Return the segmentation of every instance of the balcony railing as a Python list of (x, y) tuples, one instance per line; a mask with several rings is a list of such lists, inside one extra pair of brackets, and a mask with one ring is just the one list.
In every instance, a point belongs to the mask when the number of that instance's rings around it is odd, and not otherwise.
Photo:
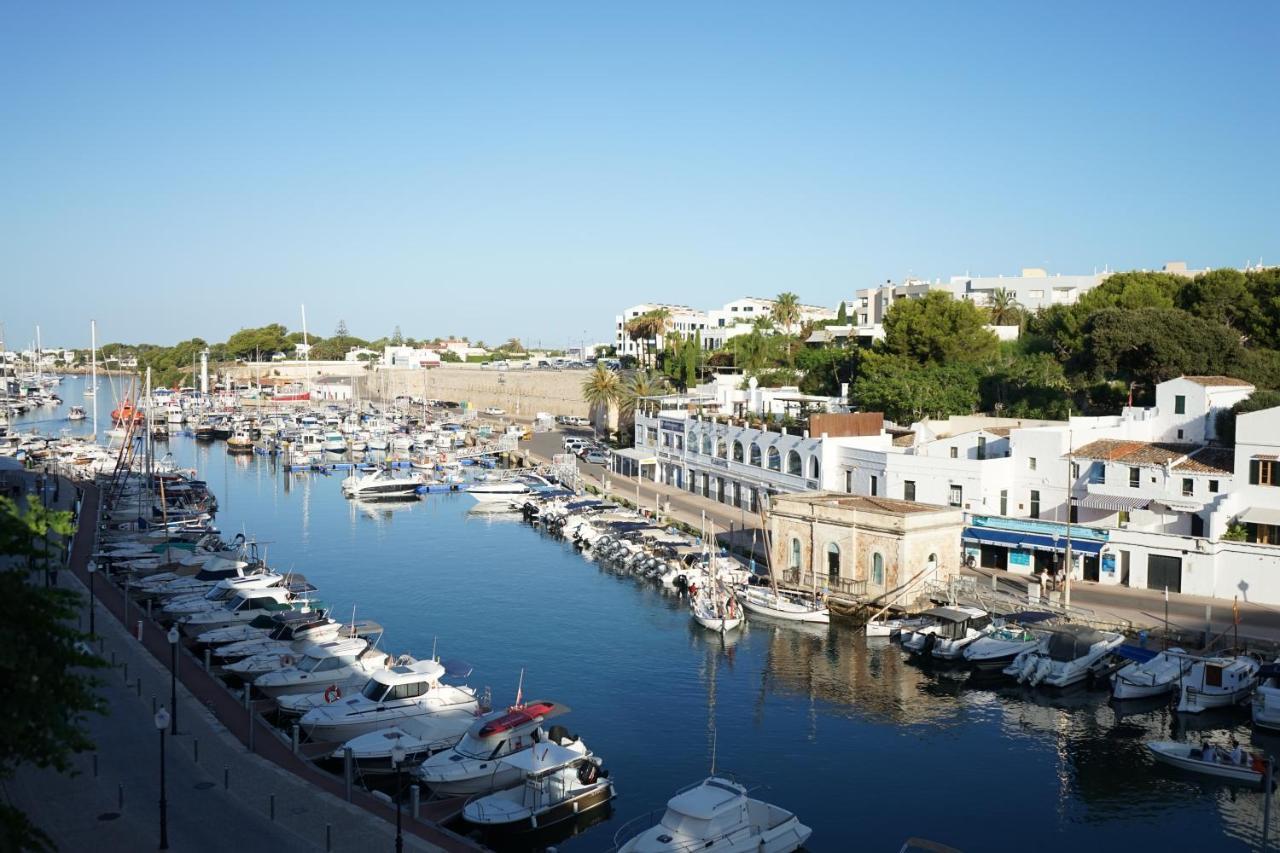
[(867, 581), (841, 578), (832, 578), (826, 573), (818, 573), (816, 580), (812, 572), (806, 572), (802, 573), (792, 568), (783, 572), (781, 581), (784, 586), (804, 591), (815, 589), (854, 598), (865, 598), (867, 590)]

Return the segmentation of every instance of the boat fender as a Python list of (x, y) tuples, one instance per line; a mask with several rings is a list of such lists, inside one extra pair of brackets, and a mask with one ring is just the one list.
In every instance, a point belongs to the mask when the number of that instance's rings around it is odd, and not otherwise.
[(293, 665), (294, 659), (292, 655), (286, 654), (280, 655), (280, 661), (283, 666), (288, 667)]
[(342, 697), (342, 692), (339, 686), (335, 684), (331, 684), (325, 691), (324, 696), (326, 703), (331, 703)]

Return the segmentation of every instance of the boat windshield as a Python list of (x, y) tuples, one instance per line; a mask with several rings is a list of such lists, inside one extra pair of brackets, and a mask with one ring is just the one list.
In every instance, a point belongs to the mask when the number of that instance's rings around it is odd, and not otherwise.
[(506, 739), (498, 741), (496, 745), (484, 739), (475, 738), (468, 733), (455, 747), (455, 751), (458, 755), (468, 758), (485, 760), (495, 758), (505, 754), (504, 747), (507, 743)]
[(669, 808), (661, 818), (661, 825), (673, 835), (681, 835), (697, 839), (705, 839), (710, 837), (711, 823), (708, 819), (697, 818)]
[(225, 600), (232, 594), (234, 590), (228, 587), (224, 587), (214, 586), (203, 595), (205, 599), (211, 601), (221, 601)]
[(387, 691), (387, 686), (372, 678), (362, 690), (362, 695), (371, 700), (376, 702), (381, 700)]
[(349, 663), (349, 659), (341, 657), (331, 656), (316, 658), (309, 656), (303, 659), (307, 666), (306, 672), (321, 673), (336, 670), (341, 668)]

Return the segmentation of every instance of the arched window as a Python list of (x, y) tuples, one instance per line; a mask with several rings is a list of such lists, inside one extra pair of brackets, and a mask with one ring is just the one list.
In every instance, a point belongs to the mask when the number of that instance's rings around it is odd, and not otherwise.
[(701, 452), (706, 455), (711, 455), (712, 451), (712, 438), (710, 433), (703, 433), (701, 440)]
[(797, 538), (792, 538), (790, 544), (790, 554), (789, 567), (794, 570), (799, 570), (801, 566), (801, 541)]
[(809, 477), (812, 479), (819, 479), (820, 475), (820, 465), (818, 457), (816, 455), (810, 458), (810, 470)]
[(781, 471), (781, 456), (779, 450), (775, 447), (770, 446), (767, 452), (767, 469), (774, 471)]
[(931, 553), (928, 557), (926, 566), (926, 570), (933, 574), (938, 570), (938, 558), (936, 553)]
[(880, 587), (884, 585), (885, 579), (884, 561), (883, 556), (878, 552), (874, 552), (872, 558), (872, 563), (870, 581), (872, 586)]
[(750, 447), (750, 464), (757, 467), (761, 467), (761, 451), (758, 444), (753, 443)]
[(787, 456), (787, 473), (796, 476), (802, 476), (803, 472), (802, 467), (802, 463), (800, 455), (796, 450), (790, 450)]
[(727, 442), (722, 438), (717, 436), (716, 443), (716, 448), (715, 455), (720, 458), (727, 458)]
[(732, 447), (732, 460), (740, 463), (744, 461), (744, 452), (742, 443), (739, 441), (734, 441)]
[(840, 548), (834, 543), (829, 543), (826, 550), (828, 577), (830, 582), (835, 582), (839, 580), (840, 576)]

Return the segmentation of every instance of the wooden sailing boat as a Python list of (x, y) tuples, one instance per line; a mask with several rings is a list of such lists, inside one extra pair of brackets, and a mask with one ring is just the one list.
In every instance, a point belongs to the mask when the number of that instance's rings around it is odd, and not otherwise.
[(799, 595), (779, 590), (772, 564), (772, 547), (762, 506), (759, 511), (766, 549), (766, 559), (770, 582), (769, 589), (749, 586), (740, 590), (740, 598), (745, 609), (757, 614), (788, 621), (828, 624), (830, 620), (829, 611), (821, 602), (815, 589), (810, 600)]
[[(725, 634), (740, 627), (745, 620), (743, 610), (737, 603), (731, 592), (725, 588), (718, 577), (716, 556), (712, 550), (707, 550), (709, 580), (705, 589), (699, 590), (697, 595), (691, 598), (690, 606), (693, 617), (702, 627)], [(710, 530), (710, 536), (703, 541), (715, 542), (714, 525)]]

